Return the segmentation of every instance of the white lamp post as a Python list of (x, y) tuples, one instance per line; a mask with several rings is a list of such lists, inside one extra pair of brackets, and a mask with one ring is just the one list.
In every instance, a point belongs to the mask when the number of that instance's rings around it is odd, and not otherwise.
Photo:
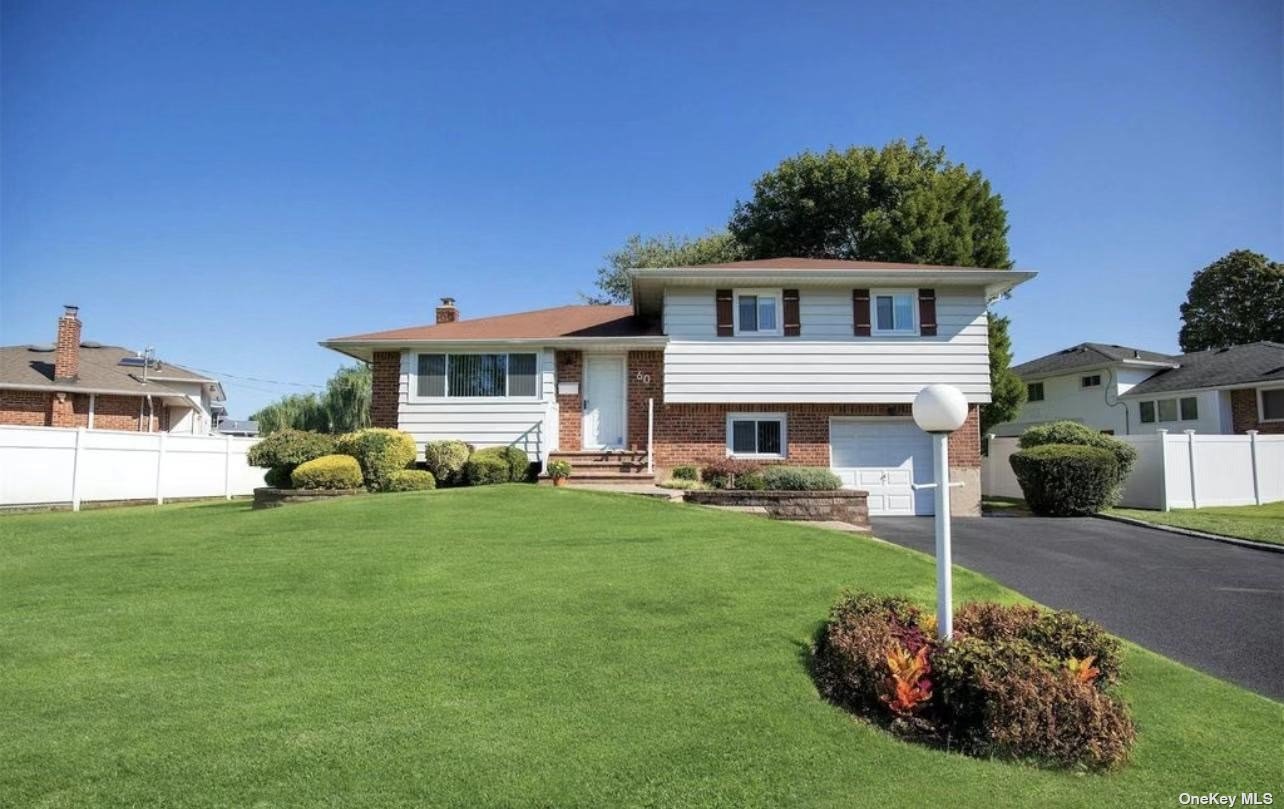
[(937, 571), (937, 623), (939, 636), (943, 639), (952, 637), (952, 593), (950, 511), (950, 488), (957, 485), (949, 482), (948, 435), (962, 426), (968, 415), (968, 404), (962, 392), (950, 385), (934, 384), (924, 388), (917, 394), (912, 407), (913, 418), (918, 426), (933, 436), (934, 456), (934, 479), (932, 483), (915, 485), (915, 488), (933, 488), (935, 492), (935, 551)]

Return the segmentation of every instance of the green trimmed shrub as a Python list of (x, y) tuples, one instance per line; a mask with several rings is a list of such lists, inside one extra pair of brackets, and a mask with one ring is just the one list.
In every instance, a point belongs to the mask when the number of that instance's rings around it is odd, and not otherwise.
[(711, 487), (717, 489), (762, 489), (766, 486), (760, 474), (762, 468), (760, 464), (748, 460), (732, 458), (723, 458), (707, 462), (701, 471), (701, 479)]
[(766, 489), (785, 491), (837, 490), (841, 488), (841, 479), (827, 468), (774, 465), (763, 469), (761, 474), (765, 482)]
[(292, 487), (291, 474), (293, 469), (289, 467), (271, 467), (265, 474), (265, 484), (269, 487), (283, 489), (288, 489)]
[(253, 445), (247, 453), (247, 461), (252, 466), (269, 468), (266, 478), (267, 485), (278, 488), (290, 488), (290, 475), (298, 465), (336, 452), (333, 436), (314, 432), (289, 429), (273, 432)]
[(679, 480), (695, 481), (699, 480), (699, 471), (695, 465), (681, 465), (673, 468), (671, 475), (672, 479)]
[(459, 482), (462, 477), (462, 470), (472, 451), (470, 446), (463, 441), (453, 440), (427, 442), (424, 449), (425, 465), (428, 471), (432, 473), (437, 481), (443, 484)]
[(340, 436), (335, 442), (338, 452), (354, 457), (360, 466), (366, 486), (372, 491), (382, 491), (387, 487), (390, 476), (393, 472), (406, 469), (414, 462), (417, 452), (413, 437), (406, 433), (388, 428), (367, 428)]
[(473, 454), (472, 459), (483, 458), (497, 458), (503, 462), (508, 471), (507, 482), (523, 482), (529, 479), (530, 462), (528, 457), (524, 451), (514, 446), (499, 446), (478, 450)]
[(1108, 505), (1116, 504), (1122, 494), (1122, 488), (1138, 457), (1136, 449), (1127, 443), (1076, 422), (1061, 421), (1033, 426), (1025, 430), (1018, 440), (1019, 448), (1023, 450), (1052, 444), (1086, 446), (1108, 450), (1115, 457), (1118, 467), (1115, 485), (1111, 493)]
[(291, 476), (294, 488), (305, 489), (319, 489), (340, 490), (361, 488), (363, 481), (361, 469), (355, 458), (345, 454), (332, 454), (308, 461), (295, 468)]
[(436, 488), (436, 481), (434, 476), (430, 471), (415, 469), (404, 469), (395, 471), (390, 474), (384, 491), (393, 492), (398, 492), (432, 490)]
[(511, 481), (511, 469), (506, 460), (495, 454), (485, 454), (484, 451), (478, 451), (466, 463), (462, 471), (463, 478), (467, 485), (474, 486), (505, 483)]
[(1050, 444), (1019, 451), (1010, 456), (1010, 462), (1027, 504), (1035, 514), (1043, 516), (1080, 516), (1094, 514), (1109, 506), (1119, 482), (1117, 458), (1107, 449), (1085, 446)]

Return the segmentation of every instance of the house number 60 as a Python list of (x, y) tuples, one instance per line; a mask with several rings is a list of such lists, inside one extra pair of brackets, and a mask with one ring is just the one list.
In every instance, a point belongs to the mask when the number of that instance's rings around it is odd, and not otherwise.
[(636, 372), (635, 377), (636, 380), (645, 384), (649, 384), (651, 380), (650, 374), (645, 374), (639, 370)]

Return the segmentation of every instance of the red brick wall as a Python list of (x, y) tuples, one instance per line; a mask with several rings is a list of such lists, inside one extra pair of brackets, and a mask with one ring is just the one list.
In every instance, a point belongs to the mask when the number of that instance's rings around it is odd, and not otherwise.
[[(145, 402), (138, 397), (105, 395), (95, 396), (94, 411), (94, 429), (138, 431), (140, 423), (140, 411), (143, 415), (143, 425), (145, 429), (147, 419)], [(87, 408), (83, 417), (85, 422), (80, 423), (81, 414), (77, 406), (78, 426), (87, 426)], [(157, 405), (157, 409), (161, 410), (163, 406)]]
[(401, 354), (397, 351), (374, 352), (372, 366), (371, 422), (373, 426), (396, 429), (398, 425), (398, 410), (400, 391)]
[[(56, 394), (39, 391), (0, 390), (0, 424), (27, 426), (53, 426), (79, 428), (89, 426), (89, 394), (66, 394), (60, 403)], [(140, 430), (140, 403), (142, 406), (142, 426), (147, 432), (148, 424), (145, 401), (142, 397), (102, 394), (94, 398), (94, 429), (133, 431)], [(151, 431), (169, 428), (164, 407), (157, 403), (155, 416), (151, 421)]]
[(1249, 430), (1257, 430), (1264, 434), (1284, 434), (1284, 422), (1275, 421), (1267, 422), (1259, 422), (1258, 397), (1257, 389), (1240, 389), (1231, 391), (1232, 428), (1235, 433), (1244, 433)]
[(655, 399), (655, 410), (656, 430), (658, 436), (658, 423), (661, 417), (663, 397), (663, 351), (629, 351), (627, 361), (627, 401), (628, 441), (634, 447), (644, 450), (646, 446), (648, 420), (647, 415), (648, 399)]
[(38, 391), (4, 390), (0, 388), (0, 424), (23, 426), (48, 426), (50, 418), (50, 393)]
[(50, 416), (49, 425), (55, 427), (77, 427), (76, 416), (74, 408), (75, 398), (74, 394), (60, 393), (50, 394)]
[[(567, 452), (582, 450), (582, 388), (578, 394), (556, 394), (559, 412), (559, 424), (558, 449)], [(557, 350), (555, 354), (555, 384), (565, 382), (574, 382), (582, 386), (583, 382), (583, 356), (581, 351), (567, 351)]]
[(960, 468), (981, 468), (981, 439), (979, 427), (979, 405), (970, 405), (968, 417), (961, 428), (950, 435), (948, 447), (949, 463), (951, 469)]
[[(726, 414), (732, 412), (784, 412), (787, 417), (787, 459), (787, 464), (829, 467), (829, 418), (836, 416), (894, 417), (903, 418), (910, 415), (910, 404), (677, 404), (660, 406), (657, 402), (654, 447), (656, 465), (665, 468), (723, 457), (726, 453)], [(950, 437), (950, 468), (980, 468), (979, 412), (974, 405), (963, 427)], [(643, 399), (641, 419), (645, 430), (645, 403)], [(633, 399), (631, 394), (631, 421)]]

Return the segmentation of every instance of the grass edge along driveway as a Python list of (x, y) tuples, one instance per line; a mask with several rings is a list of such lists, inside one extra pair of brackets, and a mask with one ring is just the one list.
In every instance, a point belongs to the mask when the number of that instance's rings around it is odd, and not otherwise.
[[(1130, 646), (1124, 691), (1141, 732), (1132, 765), (1115, 775), (1084, 776), (962, 756), (898, 741), (819, 700), (804, 667), (807, 643), (843, 587), (899, 592), (931, 605), (934, 567), (926, 556), (856, 536), (631, 497), (524, 485), (359, 498), (256, 512), (239, 503), (0, 517), (0, 765), (0, 806), (757, 806), (950, 805), (954, 807), (1176, 805), (1180, 793), (1280, 791), (1284, 706)], [(1012, 600), (1019, 596), (962, 569), (955, 576), (958, 597)]]
[(1166, 526), (1170, 526), (1247, 540), (1279, 545), (1284, 545), (1284, 501), (1267, 504), (1231, 507), (1211, 507), (1195, 509), (1175, 509), (1167, 512), (1139, 509), (1115, 508), (1106, 513)]

